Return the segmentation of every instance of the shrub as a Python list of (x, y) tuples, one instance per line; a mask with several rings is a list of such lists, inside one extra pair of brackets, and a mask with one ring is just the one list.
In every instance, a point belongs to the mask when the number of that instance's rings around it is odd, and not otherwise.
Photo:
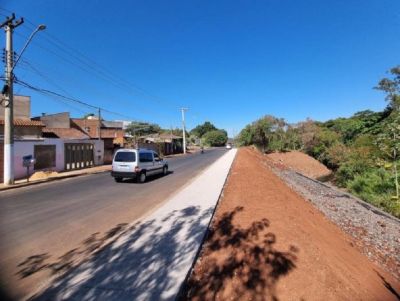
[(382, 167), (378, 169), (371, 169), (360, 174), (356, 174), (352, 180), (348, 181), (347, 186), (350, 192), (358, 196), (362, 199), (398, 217), (400, 213), (400, 203), (392, 199), (395, 189), (392, 175)]

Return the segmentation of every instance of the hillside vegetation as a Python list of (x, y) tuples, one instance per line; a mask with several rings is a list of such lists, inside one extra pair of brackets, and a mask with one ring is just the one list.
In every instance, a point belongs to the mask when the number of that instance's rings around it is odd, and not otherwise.
[(375, 112), (368, 110), (359, 112), (348, 118), (339, 118), (323, 122), (314, 121), (310, 119), (293, 125), (286, 123), (284, 119), (267, 115), (246, 126), (237, 137), (237, 144), (242, 145), (254, 145), (264, 152), (283, 152), (293, 150), (299, 150), (312, 156), (333, 170), (333, 180), (338, 186), (346, 188), (352, 193), (366, 201), (400, 218), (399, 181), (398, 171), (400, 160), (400, 67), (395, 67), (390, 70), (391, 77), (382, 79), (375, 88), (382, 91), (386, 94), (387, 108), (381, 112)]

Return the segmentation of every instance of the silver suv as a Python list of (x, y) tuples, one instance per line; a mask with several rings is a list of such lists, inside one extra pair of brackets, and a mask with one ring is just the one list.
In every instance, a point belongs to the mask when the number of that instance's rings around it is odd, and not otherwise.
[(164, 161), (157, 153), (152, 150), (144, 149), (119, 149), (115, 154), (113, 159), (111, 176), (115, 179), (116, 182), (121, 182), (125, 178), (132, 178), (138, 180), (136, 181), (142, 183), (146, 181), (147, 176), (158, 174), (162, 174), (166, 175), (168, 172), (168, 162)]

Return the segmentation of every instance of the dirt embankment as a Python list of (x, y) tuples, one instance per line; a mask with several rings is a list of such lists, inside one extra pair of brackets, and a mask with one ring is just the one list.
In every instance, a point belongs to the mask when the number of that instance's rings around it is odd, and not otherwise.
[(352, 239), (324, 217), (318, 210), (290, 189), (262, 163), (263, 157), (251, 149), (241, 149), (234, 163), (222, 198), (218, 207), (208, 236), (186, 286), (182, 300), (395, 300), (399, 299), (400, 285), (393, 277), (371, 262), (354, 247)]
[(266, 158), (270, 160), (274, 165), (275, 167), (286, 168), (299, 172), (307, 176), (312, 178), (317, 179), (329, 176), (332, 172), (326, 166), (322, 164), (317, 160), (301, 152), (297, 151), (290, 151), (292, 152), (280, 153), (271, 153), (266, 155)]

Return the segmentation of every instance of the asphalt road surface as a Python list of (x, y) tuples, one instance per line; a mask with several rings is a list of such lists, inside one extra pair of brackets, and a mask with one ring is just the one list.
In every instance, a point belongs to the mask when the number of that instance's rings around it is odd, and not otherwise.
[(96, 241), (105, 234), (116, 234), (110, 229), (118, 229), (118, 225), (138, 220), (156, 208), (165, 201), (168, 196), (172, 195), (225, 153), (226, 149), (211, 149), (202, 154), (198, 153), (168, 159), (170, 172), (167, 176), (149, 178), (145, 184), (139, 184), (133, 181), (115, 182), (108, 172), (67, 179), (44, 184), (0, 192), (0, 267), (1, 287), (14, 297), (20, 298), (30, 293), (37, 288), (39, 284), (49, 277), (53, 273), (59, 271), (72, 262), (76, 254), (83, 256), (91, 253), (87, 249), (94, 246)]

